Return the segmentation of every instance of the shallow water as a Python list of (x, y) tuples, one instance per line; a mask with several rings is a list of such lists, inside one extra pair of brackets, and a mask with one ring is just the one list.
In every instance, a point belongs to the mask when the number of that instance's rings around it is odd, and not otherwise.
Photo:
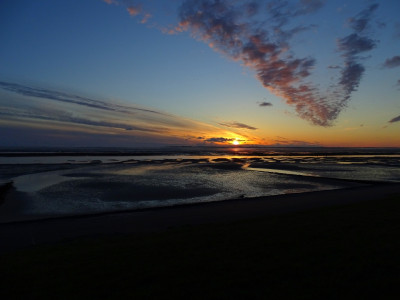
[(234, 156), (230, 155), (216, 156), (169, 156), (143, 157), (97, 157), (96, 163), (86, 163), (94, 160), (73, 157), (75, 162), (71, 162), (69, 157), (57, 157), (59, 163), (54, 163), (54, 156), (47, 161), (45, 156), (40, 160), (49, 163), (39, 164), (25, 163), (0, 165), (0, 180), (13, 180), (16, 190), (8, 195), (4, 204), (0, 206), (0, 222), (58, 216), (86, 214), (156, 207), (254, 197), (342, 188), (358, 184), (340, 180), (392, 181), (400, 182), (400, 155), (384, 156), (375, 155), (345, 156)]

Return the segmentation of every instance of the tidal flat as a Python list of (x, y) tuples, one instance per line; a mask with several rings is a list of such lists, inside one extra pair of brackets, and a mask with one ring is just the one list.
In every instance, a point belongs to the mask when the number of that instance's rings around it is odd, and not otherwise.
[(45, 154), (1, 157), (0, 172), (2, 182), (12, 182), (14, 187), (4, 198), (0, 207), (0, 223), (52, 218), (127, 211), (230, 200), (338, 189), (370, 184), (372, 182), (400, 182), (400, 154), (346, 154), (284, 153), (264, 155), (253, 152), (247, 153), (216, 153), (210, 154), (198, 153), (187, 155), (179, 154), (159, 155), (104, 155), (104, 153), (66, 156)]

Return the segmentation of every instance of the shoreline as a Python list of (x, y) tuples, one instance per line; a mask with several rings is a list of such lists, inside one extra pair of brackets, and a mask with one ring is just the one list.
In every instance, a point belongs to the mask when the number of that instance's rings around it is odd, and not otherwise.
[(71, 147), (67, 148), (51, 147), (0, 147), (0, 157), (46, 156), (83, 156), (101, 156), (105, 155), (116, 156), (128, 156), (167, 155), (171, 154), (186, 155), (196, 155), (200, 153), (207, 156), (209, 152), (221, 154), (232, 154), (247, 155), (255, 152), (257, 156), (270, 155), (278, 156), (309, 155), (354, 155), (387, 155), (396, 155), (400, 154), (400, 147), (339, 147), (317, 146), (293, 146), (289, 147), (281, 146), (255, 145), (244, 145), (194, 146), (141, 147), (137, 148), (131, 147)]
[(386, 198), (392, 195), (400, 194), (400, 183), (384, 183), (339, 189), (300, 193), (229, 200), (213, 202), (179, 205), (170, 207), (150, 208), (132, 211), (110, 212), (93, 215), (69, 216), (65, 217), (7, 223), (0, 223), (0, 238), (3, 242), (0, 248), (0, 253), (13, 251), (38, 245), (64, 242), (82, 238), (143, 233), (158, 232), (177, 227), (232, 222), (266, 216), (279, 215), (304, 211), (325, 207), (349, 204)]
[[(212, 205), (221, 202), (243, 202), (264, 201), (284, 199), (297, 195), (302, 196), (318, 193), (329, 192), (339, 190), (345, 190), (357, 188), (377, 186), (386, 185), (390, 186), (395, 185), (400, 185), (400, 182), (380, 181), (369, 181), (320, 177), (311, 177), (311, 179), (322, 181), (336, 182), (348, 184), (338, 188), (310, 191), (289, 193), (254, 197), (250, 197), (230, 198), (221, 200), (198, 202), (179, 203), (167, 205), (132, 208), (117, 210), (94, 211), (92, 212), (76, 214), (55, 214), (29, 215), (23, 216), (19, 219), (15, 220), (0, 222), (0, 226), (4, 224), (15, 224), (66, 219), (75, 219), (91, 217), (97, 217), (111, 215), (127, 214), (145, 211), (150, 211), (182, 208), (189, 207), (198, 207)], [(8, 201), (13, 201), (13, 197), (12, 193), (16, 192), (15, 187), (11, 186), (5, 195), (6, 197), (10, 194)], [(308, 177), (301, 175), (290, 175), (288, 176), (304, 177)]]
[[(310, 175), (306, 173), (308, 169), (299, 170), (291, 165), (279, 165), (279, 169), (275, 169), (276, 165), (274, 164), (268, 169), (263, 168), (262, 162), (257, 161), (252, 163), (261, 164), (253, 168), (241, 166), (243, 162), (239, 162), (232, 160), (218, 159), (213, 159), (219, 163), (209, 163), (208, 165), (218, 168), (222, 165), (222, 169), (235, 169), (239, 168), (243, 170), (249, 169), (250, 172), (265, 172), (279, 176), (284, 176), (288, 178), (304, 179), (311, 184), (322, 184), (327, 186), (318, 188), (306, 188), (305, 191), (288, 191), (281, 193), (275, 193), (260, 195), (237, 194), (231, 197), (221, 197), (217, 199), (207, 199), (199, 201), (190, 201), (185, 203), (171, 198), (164, 198), (161, 200), (173, 200), (172, 202), (168, 202), (157, 204), (147, 204), (134, 206), (120, 209), (111, 207), (107, 209), (99, 210), (85, 211), (78, 213), (74, 211), (25, 214), (12, 216), (6, 214), (14, 211), (12, 210), (16, 207), (28, 204), (23, 193), (27, 191), (18, 186), (17, 182), (2, 195), (3, 204), (5, 209), (0, 214), (0, 224), (11, 224), (61, 219), (66, 219), (92, 217), (114, 214), (123, 214), (151, 210), (175, 208), (190, 206), (212, 205), (213, 202), (252, 201), (259, 199), (263, 200), (284, 197), (290, 197), (295, 194), (302, 194), (306, 195), (318, 192), (328, 192), (334, 190), (348, 189), (360, 187), (400, 184), (400, 181), (358, 179), (348, 178), (330, 177), (322, 175)], [(49, 171), (45, 170), (37, 174), (41, 175), (56, 172), (69, 172), (69, 169), (65, 170), (51, 170)], [(286, 187), (280, 187), (282, 190), (291, 188), (289, 183)], [(51, 182), (50, 184), (46, 183), (45, 187), (53, 185), (57, 183)], [(60, 174), (69, 178), (69, 174)], [(201, 197), (199, 193), (192, 197)], [(113, 191), (113, 198), (118, 195)], [(147, 161), (142, 164), (147, 166)], [(79, 177), (85, 175), (74, 175)], [(140, 200), (140, 190), (138, 196)], [(26, 176), (32, 176), (30, 173)]]

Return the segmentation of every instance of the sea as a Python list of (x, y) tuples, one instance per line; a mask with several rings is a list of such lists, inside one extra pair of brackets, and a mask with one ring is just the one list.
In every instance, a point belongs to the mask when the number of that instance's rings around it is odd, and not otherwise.
[(225, 201), (286, 194), (348, 188), (363, 185), (388, 182), (400, 182), (400, 148), (336, 148), (314, 147), (248, 147), (244, 146), (226, 147), (214, 147), (199, 146), (193, 147), (133, 148), (74, 148), (68, 149), (46, 148), (8, 148), (0, 149), (0, 187), (12, 182), (12, 187), (2, 194), (0, 200), (0, 223), (5, 223), (41, 219), (109, 213), (219, 201)]

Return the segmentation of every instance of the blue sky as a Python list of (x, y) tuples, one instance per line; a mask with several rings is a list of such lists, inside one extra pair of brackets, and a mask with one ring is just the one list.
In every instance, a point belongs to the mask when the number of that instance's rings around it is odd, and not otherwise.
[[(1, 146), (41, 145), (46, 146), (141, 146), (145, 145), (230, 143), (236, 140), (246, 144), (352, 146), (400, 146), (400, 122), (396, 119), (400, 114), (400, 34), (400, 1), (326, 1), (314, 0), (292, 1), (173, 1), (105, 1), (101, 0), (69, 1), (51, 1), (5, 0), (0, 3), (0, 118)], [(128, 113), (86, 105), (89, 100), (98, 105), (110, 107), (131, 107)], [(74, 100), (85, 98), (85, 105)], [(64, 96), (62, 101), (53, 95)]]

